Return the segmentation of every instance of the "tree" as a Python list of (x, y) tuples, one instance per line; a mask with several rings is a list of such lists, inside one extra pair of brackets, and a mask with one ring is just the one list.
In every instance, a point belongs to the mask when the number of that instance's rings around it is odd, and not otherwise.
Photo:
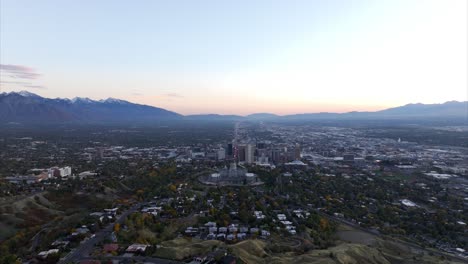
[(114, 226), (114, 232), (117, 233), (120, 231), (120, 224), (118, 223), (117, 222)]
[(175, 192), (176, 192), (177, 188), (174, 184), (171, 184), (169, 187), (170, 191)]

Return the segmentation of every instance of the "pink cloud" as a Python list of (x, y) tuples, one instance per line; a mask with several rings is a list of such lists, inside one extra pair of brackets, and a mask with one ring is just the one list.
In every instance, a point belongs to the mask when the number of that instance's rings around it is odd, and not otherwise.
[(19, 65), (0, 64), (0, 72), (7, 74), (9, 77), (17, 79), (37, 79), (42, 75), (34, 71), (36, 70), (27, 66)]

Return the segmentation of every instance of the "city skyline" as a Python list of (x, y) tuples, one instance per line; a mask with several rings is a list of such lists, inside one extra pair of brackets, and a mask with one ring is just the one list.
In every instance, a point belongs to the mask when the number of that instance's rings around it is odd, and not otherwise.
[(343, 1), (312, 1), (235, 3), (205, 1), (198, 3), (186, 1), (170, 2), (143, 2), (130, 6), (118, 1), (103, 1), (99, 2), (15, 1), (1, 0), (0, 5), (0, 36), (1, 92), (27, 90), (45, 97), (88, 97), (92, 99), (116, 98), (159, 107), (184, 114), (247, 114), (263, 112), (279, 114), (326, 112), (373, 111), (413, 103), (441, 103), (452, 100), (467, 101), (467, 1), (361, 1), (350, 3)]

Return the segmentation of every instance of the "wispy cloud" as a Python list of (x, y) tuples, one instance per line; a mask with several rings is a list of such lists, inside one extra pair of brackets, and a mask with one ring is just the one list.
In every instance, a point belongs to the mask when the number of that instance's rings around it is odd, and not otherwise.
[(5, 74), (9, 77), (17, 79), (37, 79), (42, 75), (38, 73), (37, 74), (36, 70), (27, 66), (20, 65), (0, 64), (0, 72)]
[(35, 85), (29, 82), (25, 82), (9, 81), (2, 81), (4, 80), (0, 81), (0, 85), (2, 86), (6, 85), (5, 86), (13, 85), (16, 86), (20, 86), (24, 88), (31, 89), (39, 89), (43, 90), (47, 89), (47, 87), (40, 85)]
[(16, 65), (0, 64), (0, 74), (1, 78), (0, 83), (3, 86), (16, 86), (16, 90), (19, 86), (28, 89), (40, 89), (42, 90), (47, 89), (45, 86), (34, 83), (42, 74), (37, 73), (36, 70), (30, 67), (21, 65)]
[(43, 90), (47, 89), (46, 87), (39, 85), (24, 85), (24, 87), (29, 88), (35, 89), (39, 89)]
[(184, 98), (184, 96), (180, 94), (176, 93), (163, 93), (155, 95), (147, 95), (135, 92), (136, 93), (132, 93), (133, 96), (141, 96), (146, 98), (150, 98), (161, 101), (172, 101), (176, 99)]
[(176, 93), (165, 93), (167, 94), (162, 95), (166, 97), (179, 98), (183, 98), (185, 97), (181, 95)]
[(10, 81), (6, 81), (0, 80), (0, 84), (8, 84), (23, 85), (29, 85), (32, 84), (28, 82), (24, 82)]

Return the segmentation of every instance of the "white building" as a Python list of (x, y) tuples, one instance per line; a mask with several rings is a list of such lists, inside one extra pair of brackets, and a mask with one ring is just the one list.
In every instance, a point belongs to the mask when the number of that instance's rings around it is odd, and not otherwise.
[(65, 166), (67, 167), (59, 168), (61, 178), (62, 177), (67, 177), (72, 175), (72, 170), (70, 166)]
[(226, 157), (226, 150), (224, 148), (220, 148), (217, 152), (217, 159), (220, 160), (224, 160)]
[(70, 166), (67, 166), (62, 168), (54, 167), (50, 168), (47, 170), (47, 174), (48, 178), (57, 177), (67, 177), (72, 175), (72, 170)]

